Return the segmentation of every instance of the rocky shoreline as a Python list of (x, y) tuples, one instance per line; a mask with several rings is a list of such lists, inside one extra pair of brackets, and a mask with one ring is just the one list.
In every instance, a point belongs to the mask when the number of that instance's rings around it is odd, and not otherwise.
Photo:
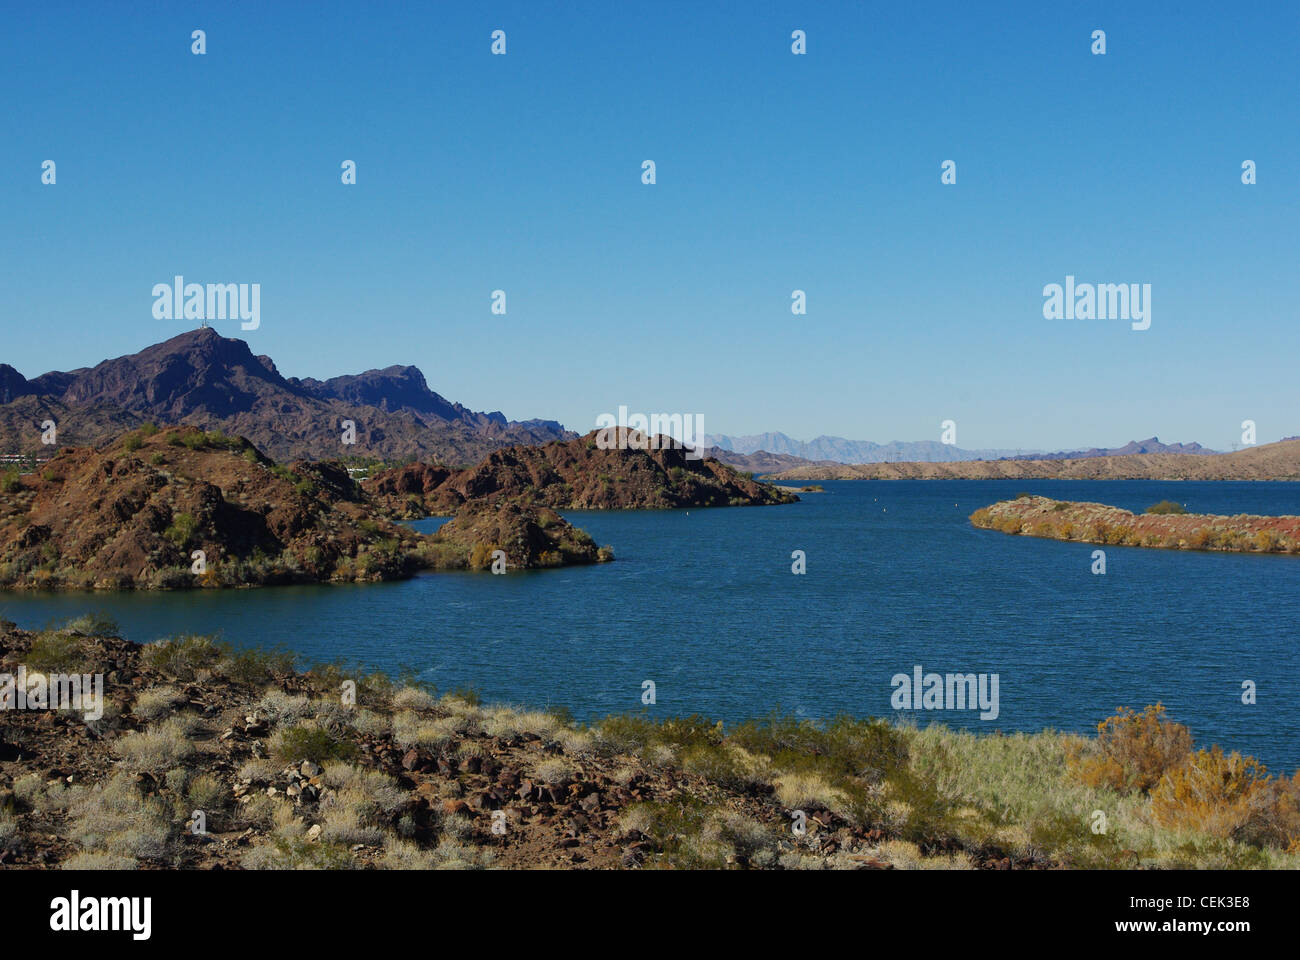
[[(286, 654), (233, 650), (200, 635), (176, 637), (142, 647), (119, 637), (113, 624), (87, 617), (36, 633), (0, 620), (0, 867), (27, 869), (835, 869), (1300, 868), (1300, 778), (1267, 778), (1251, 758), (1192, 748), (1191, 734), (1156, 707), (1103, 721), (1096, 739), (1052, 733), (983, 736), (843, 717), (825, 724), (781, 716), (725, 726), (700, 718), (626, 714), (578, 725), (561, 712), (483, 705), (470, 693), (442, 694), (339, 663), (298, 670)], [(35, 701), (36, 692), (71, 674), (103, 680), (99, 702)], [(1095, 810), (1106, 811), (1108, 828), (1096, 831)]]

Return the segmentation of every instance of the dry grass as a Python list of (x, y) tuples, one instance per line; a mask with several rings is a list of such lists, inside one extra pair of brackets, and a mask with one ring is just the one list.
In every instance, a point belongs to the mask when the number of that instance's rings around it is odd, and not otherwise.
[(155, 772), (171, 767), (196, 752), (192, 737), (194, 730), (193, 720), (185, 717), (172, 717), (144, 731), (129, 734), (117, 742), (116, 750), (127, 766), (136, 770)]
[(160, 719), (170, 714), (178, 704), (184, 702), (185, 698), (176, 688), (169, 686), (158, 686), (141, 692), (136, 698), (133, 711), (139, 717), (150, 722)]

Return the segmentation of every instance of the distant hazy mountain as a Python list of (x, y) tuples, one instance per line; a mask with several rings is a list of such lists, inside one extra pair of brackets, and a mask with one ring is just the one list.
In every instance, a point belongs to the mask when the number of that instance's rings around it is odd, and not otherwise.
[[(815, 466), (816, 462), (789, 455), (769, 453), (761, 450), (751, 454), (741, 454), (715, 446), (700, 449), (704, 456), (713, 458), (738, 470), (758, 474), (765, 474), (807, 466)], [(824, 466), (839, 466), (835, 462), (821, 461)]]
[(805, 465), (767, 477), (778, 483), (802, 484), (840, 479), (1057, 479), (1100, 480), (1123, 479), (1228, 481), (1300, 480), (1300, 441), (1292, 440), (1253, 447), (1233, 453), (1138, 453), (1107, 456), (1026, 460), (1010, 459), (976, 462)]
[(1003, 449), (967, 450), (937, 441), (891, 442), (882, 444), (870, 441), (852, 441), (840, 437), (820, 436), (811, 441), (799, 441), (779, 432), (747, 436), (708, 435), (704, 444), (743, 455), (759, 452), (800, 458), (806, 460), (853, 464), (905, 461), (948, 462), (1001, 458), (1033, 451)]
[[(1131, 441), (1121, 447), (1052, 452), (1028, 450), (984, 449), (968, 450), (934, 441), (893, 442), (881, 444), (870, 441), (853, 441), (831, 436), (821, 436), (811, 441), (799, 441), (779, 432), (747, 436), (708, 435), (704, 444), (741, 456), (764, 453), (816, 462), (859, 464), (896, 462), (961, 462), (977, 460), (1040, 460), (1073, 459), (1153, 453), (1208, 454), (1216, 453), (1196, 442), (1164, 444), (1155, 437), (1140, 441)], [(771, 469), (790, 469), (787, 465), (774, 463)], [(731, 463), (724, 454), (718, 458)]]
[(1098, 457), (1156, 453), (1201, 454), (1212, 454), (1217, 453), (1195, 442), (1167, 444), (1161, 443), (1155, 436), (1143, 441), (1131, 441), (1123, 446), (1114, 448), (1101, 448), (1012, 457), (1007, 459), (1034, 460), (1079, 459)]

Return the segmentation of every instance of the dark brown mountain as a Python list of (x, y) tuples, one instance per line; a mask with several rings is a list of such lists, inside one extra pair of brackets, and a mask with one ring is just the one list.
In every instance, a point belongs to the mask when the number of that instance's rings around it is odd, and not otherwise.
[[(11, 367), (0, 365), (0, 452), (41, 452), (41, 423), (48, 418), (59, 426), (58, 444), (97, 445), (142, 423), (183, 424), (244, 436), (276, 459), (327, 459), (353, 455), (395, 459), (422, 457), (460, 464), (475, 462), (491, 450), (522, 443), (540, 443), (574, 436), (554, 421), (511, 422), (498, 412), (481, 414), (449, 401), (429, 389), (418, 368), (397, 366), (323, 381), (282, 377), (270, 357), (253, 355), (246, 342), (203, 328), (181, 334), (134, 354), (105, 361), (89, 369), (48, 373), (29, 381)], [(355, 423), (356, 445), (342, 443), (345, 419)]]
[(400, 516), (446, 515), (469, 501), (495, 503), (500, 501), (542, 505), (554, 509), (653, 509), (683, 507), (760, 505), (790, 503), (799, 498), (743, 476), (732, 468), (712, 458), (690, 459), (684, 446), (668, 437), (657, 437), (658, 449), (637, 449), (646, 442), (644, 435), (624, 428), (610, 428), (610, 449), (603, 449), (596, 439), (604, 431), (593, 431), (583, 437), (536, 446), (514, 447), (492, 452), (478, 465), (465, 471), (419, 463), (389, 469), (364, 481), (367, 492)]
[[(184, 427), (154, 432), (142, 427), (98, 448), (64, 448), (36, 473), (0, 477), (0, 588), (146, 589), (238, 586), (302, 582), (390, 580), (421, 570), (489, 567), (494, 549), (504, 550), (507, 569), (598, 562), (612, 556), (598, 550), (589, 536), (548, 509), (470, 504), (434, 536), (426, 536), (384, 518), (380, 508), (337, 462), (301, 461), (285, 466), (265, 458), (249, 441)], [(202, 551), (202, 570), (194, 567), (195, 551)]]

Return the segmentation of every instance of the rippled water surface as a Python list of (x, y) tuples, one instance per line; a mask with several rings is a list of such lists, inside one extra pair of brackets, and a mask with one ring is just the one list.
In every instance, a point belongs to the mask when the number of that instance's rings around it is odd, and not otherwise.
[[(1106, 576), (1090, 574), (1092, 547), (973, 530), (967, 518), (974, 509), (1024, 490), (1065, 499), (1093, 500), (1138, 510), (1168, 497), (1198, 512), (1300, 514), (1300, 484), (1025, 481), (860, 481), (835, 483), (791, 506), (658, 512), (570, 512), (566, 517), (616, 549), (613, 564), (533, 573), (425, 575), (403, 583), (152, 594), (9, 594), (0, 599), (0, 614), (31, 628), (93, 609), (111, 614), (130, 638), (143, 642), (178, 632), (218, 633), (236, 645), (288, 647), (308, 662), (341, 659), (391, 670), (412, 668), (441, 688), (473, 687), (487, 700), (568, 707), (580, 719), (641, 708), (642, 681), (656, 681), (659, 714), (699, 713), (731, 721), (781, 710), (806, 716), (890, 714), (890, 678), (919, 664), (927, 671), (999, 674), (1000, 716), (988, 723), (971, 712), (929, 711), (912, 716), (982, 730), (1090, 729), (1117, 706), (1163, 701), (1203, 744), (1214, 740), (1288, 770), (1300, 765), (1296, 624), (1300, 617), (1300, 557), (1209, 554), (1110, 547)], [(1258, 704), (1241, 704), (1242, 681), (1258, 684)], [(807, 554), (807, 575), (791, 575), (791, 552)]]

